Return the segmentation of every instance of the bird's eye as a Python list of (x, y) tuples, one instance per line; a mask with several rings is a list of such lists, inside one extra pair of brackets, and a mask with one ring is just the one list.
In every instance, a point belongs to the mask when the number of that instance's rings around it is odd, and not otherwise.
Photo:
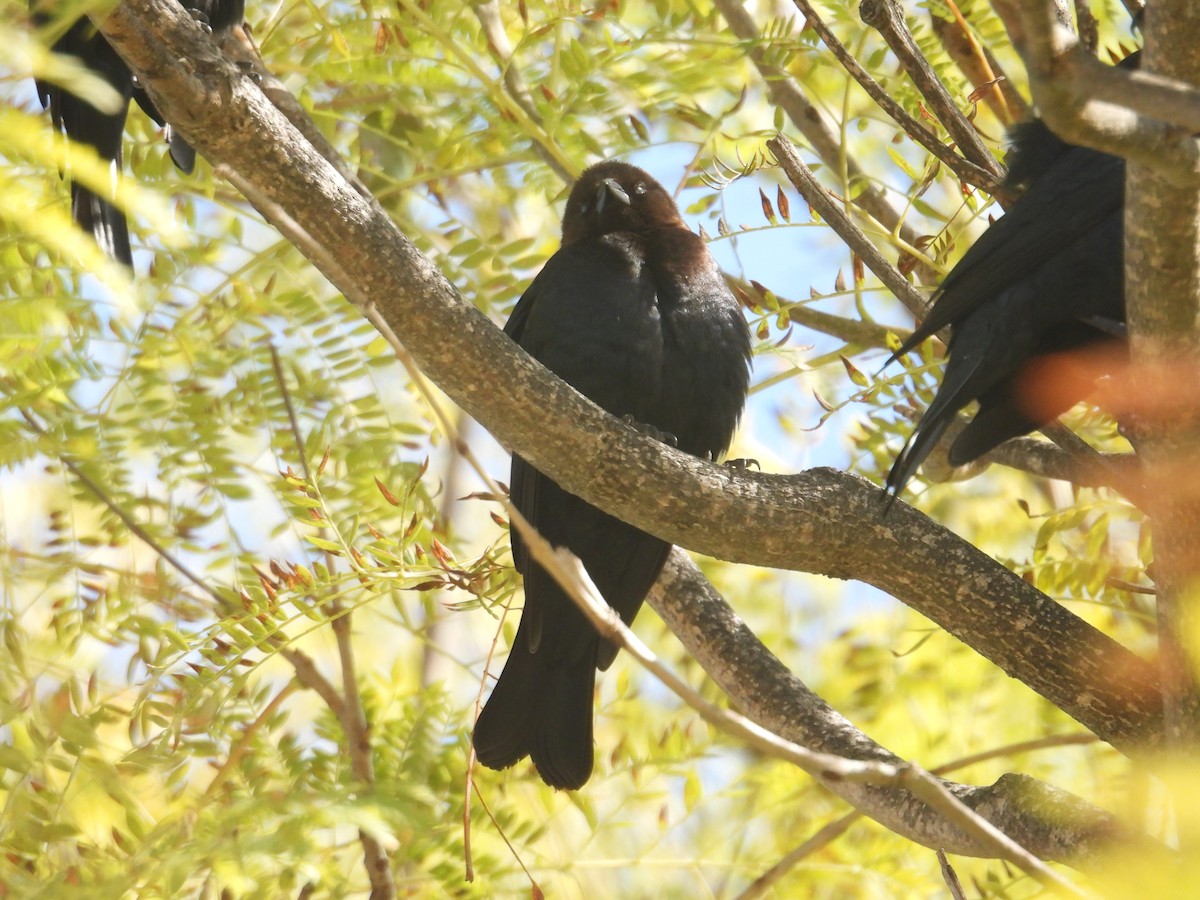
[(638, 195), (646, 194), (647, 188), (645, 183), (638, 182), (634, 189), (634, 193)]
[(589, 210), (589, 203), (584, 202), (580, 209), (581, 214), (587, 214)]

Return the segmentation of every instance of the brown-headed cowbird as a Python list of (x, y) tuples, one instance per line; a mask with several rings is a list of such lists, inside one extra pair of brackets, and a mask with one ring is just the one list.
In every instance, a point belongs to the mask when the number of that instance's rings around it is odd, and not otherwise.
[[(668, 192), (645, 171), (625, 163), (607, 160), (586, 170), (570, 192), (563, 220), (562, 244), (518, 302), (504, 330), (530, 355), (610, 413), (671, 437), (682, 451), (715, 459), (727, 449), (744, 405), (749, 381), (750, 336), (742, 313), (700, 237), (688, 230)], [(510, 534), (515, 566), (524, 575), (525, 608), (504, 670), (475, 726), (473, 741), (480, 762), (501, 770), (529, 755), (545, 783), (560, 789), (578, 789), (590, 778), (593, 765), (593, 699), (596, 669), (607, 669), (618, 648), (602, 638), (561, 588), (532, 558), (515, 529)], [(513, 504), (552, 545), (565, 547), (578, 556), (601, 593), (626, 623), (631, 623), (663, 565), (671, 545), (586, 503), (513, 455), (510, 487)]]
[[(1120, 157), (1063, 142), (1037, 119), (1016, 128), (1006, 186), (1027, 191), (975, 243), (942, 282), (928, 316), (892, 357), (892, 361), (945, 327), (951, 328), (946, 368), (939, 390), (896, 460), (885, 483), (897, 495), (964, 406), (978, 400), (978, 410), (950, 447), (949, 462), (957, 467), (976, 459), (1008, 439), (1025, 434), (1048, 423), (1090, 393), (1094, 378), (1076, 367), (1056, 365), (1056, 358), (1111, 342), (1119, 353), (1124, 352), (1123, 210), (1125, 165)], [(1136, 68), (1136, 54), (1121, 65)]]
[[(172, 132), (122, 59), (86, 17), (80, 17), (51, 47), (55, 52), (75, 56), (85, 66), (110, 85), (123, 100), (114, 112), (102, 112), (83, 99), (56, 85), (39, 81), (36, 86), (43, 106), (50, 109), (55, 128), (72, 140), (92, 147), (101, 158), (110, 162), (114, 175), (121, 167), (123, 134), (130, 100), (134, 100), (158, 125), (167, 127), (171, 156), (181, 170), (190, 173), (194, 166), (195, 152), (179, 135)], [(109, 256), (129, 266), (133, 265), (127, 224), (124, 215), (106, 198), (77, 183), (71, 183), (73, 218)], [(240, 24), (244, 18), (244, 0), (181, 0), (181, 4), (218, 35)], [(44, 0), (31, 0), (34, 21), (40, 25), (52, 21)]]

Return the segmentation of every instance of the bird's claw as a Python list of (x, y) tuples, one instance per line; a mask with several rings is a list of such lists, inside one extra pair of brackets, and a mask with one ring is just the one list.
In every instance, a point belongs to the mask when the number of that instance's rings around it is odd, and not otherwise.
[(746, 471), (752, 466), (762, 472), (761, 465), (757, 459), (751, 458), (737, 458), (728, 460), (723, 463), (724, 467), (740, 473)]
[(674, 448), (678, 448), (678, 438), (672, 433), (659, 429), (652, 425), (637, 421), (630, 413), (620, 417), (622, 422), (636, 430)]
[(212, 35), (213, 31), (208, 15), (202, 11), (197, 9), (188, 10), (192, 17), (206, 34)]
[(241, 74), (249, 79), (257, 86), (261, 88), (263, 84), (263, 77), (252, 62), (247, 60), (237, 60), (235, 63)]

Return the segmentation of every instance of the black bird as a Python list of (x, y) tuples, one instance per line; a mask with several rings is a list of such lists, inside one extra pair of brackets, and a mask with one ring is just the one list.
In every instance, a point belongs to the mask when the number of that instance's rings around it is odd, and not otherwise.
[[(945, 327), (951, 328), (946, 368), (940, 388), (892, 467), (885, 485), (897, 495), (963, 407), (978, 400), (978, 411), (950, 446), (949, 461), (955, 467), (972, 461), (1004, 442), (1047, 424), (1087, 395), (1093, 386), (1091, 378), (1054, 364), (1055, 356), (1096, 348), (1108, 341), (1123, 349), (1125, 314), (1123, 256), (1124, 159), (1061, 141), (1038, 119), (1017, 127), (1005, 186), (1027, 191), (967, 252), (942, 283), (928, 316), (888, 361), (896, 359)], [(1136, 55), (1121, 65), (1136, 68)]]
[[(750, 336), (743, 315), (701, 239), (686, 227), (670, 194), (645, 171), (623, 162), (608, 161), (591, 166), (572, 187), (563, 219), (562, 244), (517, 303), (504, 331), (528, 353), (611, 414), (639, 423), (691, 454), (715, 459), (727, 449), (744, 405), (749, 381)], [(507, 663), (475, 727), (473, 741), (479, 761), (490, 768), (503, 770), (529, 755), (545, 783), (560, 789), (578, 789), (590, 778), (593, 765), (593, 698), (596, 669), (605, 670), (615, 658), (616, 646), (604, 640), (548, 574), (535, 563), (514, 528), (510, 535), (515, 566), (524, 576), (525, 608)], [(590, 506), (514, 455), (510, 482), (512, 502), (551, 544), (567, 548), (579, 557), (603, 596), (627, 624), (631, 623), (663, 565), (671, 545)]]
[[(110, 85), (123, 100), (116, 112), (102, 112), (83, 99), (56, 85), (38, 80), (37, 89), (43, 106), (50, 109), (55, 128), (72, 140), (92, 147), (101, 158), (110, 162), (114, 175), (121, 167), (123, 134), (130, 100), (134, 100), (161, 127), (167, 125), (126, 64), (86, 17), (80, 17), (51, 47), (55, 52), (75, 56), (85, 66)], [(109, 198), (99, 196), (78, 183), (71, 183), (72, 215), (81, 228), (91, 233), (100, 247), (110, 256), (128, 266), (133, 265), (127, 224), (123, 213), (114, 206)], [(183, 6), (219, 36), (241, 23), (244, 18), (244, 0), (181, 0)], [(195, 151), (167, 126), (172, 159), (183, 172), (190, 173), (194, 167)], [(44, 0), (31, 0), (34, 21), (40, 25), (52, 21)]]

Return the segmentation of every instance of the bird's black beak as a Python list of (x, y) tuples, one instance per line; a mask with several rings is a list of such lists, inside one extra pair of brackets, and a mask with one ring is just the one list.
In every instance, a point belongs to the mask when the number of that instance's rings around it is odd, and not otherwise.
[(606, 203), (611, 199), (628, 206), (632, 203), (628, 194), (614, 179), (608, 178), (603, 181), (598, 188), (595, 207), (597, 215), (602, 213)]

